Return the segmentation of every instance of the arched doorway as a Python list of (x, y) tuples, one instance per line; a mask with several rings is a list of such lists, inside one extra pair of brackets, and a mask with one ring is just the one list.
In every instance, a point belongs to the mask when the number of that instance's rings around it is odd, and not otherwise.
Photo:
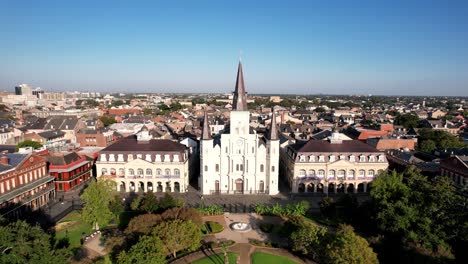
[(119, 191), (122, 192), (126, 192), (126, 188), (124, 187), (126, 187), (125, 182), (121, 182), (120, 184), (120, 188)]
[(133, 192), (135, 191), (135, 183), (134, 182), (130, 182), (130, 191)]
[(354, 184), (350, 183), (349, 185), (348, 183), (347, 192), (349, 193), (353, 193), (354, 191)]
[(236, 192), (241, 193), (243, 193), (243, 180), (239, 178), (240, 179), (238, 179), (235, 181), (236, 185)]
[(304, 193), (305, 191), (305, 184), (304, 183), (300, 183), (298, 187), (298, 193)]
[(365, 184), (361, 183), (359, 184), (358, 185), (357, 192), (360, 193), (364, 192), (364, 185)]
[(219, 180), (216, 180), (215, 183), (215, 193), (218, 194), (220, 193), (220, 184)]
[(138, 191), (140, 192), (144, 192), (145, 191), (144, 184), (143, 182), (139, 182)]
[(319, 193), (323, 193), (324, 191), (324, 185), (321, 183), (320, 182), (317, 186), (317, 192)]
[(367, 189), (366, 187), (367, 190), (365, 191), (370, 192), (372, 187), (372, 183), (367, 183)]
[(157, 192), (163, 192), (163, 187), (161, 182), (157, 182)]
[(148, 182), (147, 185), (147, 192), (153, 192), (153, 183), (152, 182)]
[(171, 186), (170, 182), (166, 182), (165, 192), (166, 191), (167, 192), (171, 192), (172, 190), (171, 191)]
[(264, 192), (264, 181), (260, 181), (259, 188), (259, 192), (262, 193)]
[(309, 183), (307, 186), (307, 192), (312, 193), (310, 192), (314, 192), (314, 184), (313, 183)]
[(335, 184), (333, 183), (329, 183), (328, 188), (328, 193), (335, 193)]
[(337, 193), (344, 193), (345, 187), (346, 186), (342, 183), (341, 183), (337, 185)]
[(180, 192), (180, 186), (179, 182), (175, 182), (174, 185), (174, 191), (176, 192)]

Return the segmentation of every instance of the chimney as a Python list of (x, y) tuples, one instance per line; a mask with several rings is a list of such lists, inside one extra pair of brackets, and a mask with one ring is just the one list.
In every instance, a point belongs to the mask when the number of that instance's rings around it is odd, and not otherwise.
[(0, 163), (1, 165), (5, 165), (5, 166), (9, 165), (9, 158), (6, 156), (1, 156), (0, 159)]

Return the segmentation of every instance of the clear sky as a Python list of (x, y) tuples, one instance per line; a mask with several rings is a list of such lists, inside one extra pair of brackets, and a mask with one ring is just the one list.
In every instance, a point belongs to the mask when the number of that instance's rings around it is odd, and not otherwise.
[(202, 0), (172, 1), (70, 1), (2, 0), (0, 4), (0, 90), (13, 91), (16, 84), (25, 83), (50, 91), (65, 90), (85, 90), (123, 92), (231, 92), (234, 88), (238, 57), (241, 49), (247, 91), (251, 93), (350, 94), (425, 95), (468, 95), (468, 1), (447, 0), (433, 1), (348, 1), (297, 1), (293, 0), (275, 1), (208, 1)]

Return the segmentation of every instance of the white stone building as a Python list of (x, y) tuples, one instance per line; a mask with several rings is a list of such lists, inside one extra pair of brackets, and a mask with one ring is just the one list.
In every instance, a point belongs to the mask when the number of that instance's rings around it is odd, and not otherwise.
[(221, 134), (214, 137), (211, 137), (206, 111), (205, 116), (201, 141), (199, 188), (203, 195), (220, 193), (225, 194), (253, 194), (260, 193), (274, 195), (278, 194), (279, 144), (277, 128), (273, 113), (271, 128), (268, 134), (264, 136), (256, 133), (249, 125), (250, 113), (247, 108), (247, 101), (243, 77), (242, 66), (239, 62), (236, 84), (233, 101), (233, 110), (230, 114), (230, 122)]
[(117, 190), (124, 192), (186, 192), (189, 184), (189, 160), (188, 149), (183, 145), (177, 142), (163, 139), (159, 140), (153, 139), (150, 135), (147, 127), (143, 126), (142, 130), (138, 134), (126, 137), (102, 150), (96, 163), (97, 177), (105, 177), (114, 180), (117, 184)]

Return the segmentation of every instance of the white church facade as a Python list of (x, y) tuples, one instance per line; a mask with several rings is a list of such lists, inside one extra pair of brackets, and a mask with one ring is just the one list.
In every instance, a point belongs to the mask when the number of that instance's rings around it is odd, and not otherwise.
[(247, 108), (245, 87), (243, 77), (242, 64), (239, 62), (236, 84), (233, 101), (233, 109), (230, 114), (230, 122), (226, 127), (223, 133), (215, 137), (211, 136), (206, 111), (204, 120), (202, 136), (200, 143), (200, 168), (199, 185), (202, 195), (217, 194), (265, 194), (274, 195), (278, 194), (279, 148), (279, 138), (274, 113), (269, 131), (265, 135), (257, 134), (255, 130), (251, 129), (249, 124), (250, 118), (250, 113)]

